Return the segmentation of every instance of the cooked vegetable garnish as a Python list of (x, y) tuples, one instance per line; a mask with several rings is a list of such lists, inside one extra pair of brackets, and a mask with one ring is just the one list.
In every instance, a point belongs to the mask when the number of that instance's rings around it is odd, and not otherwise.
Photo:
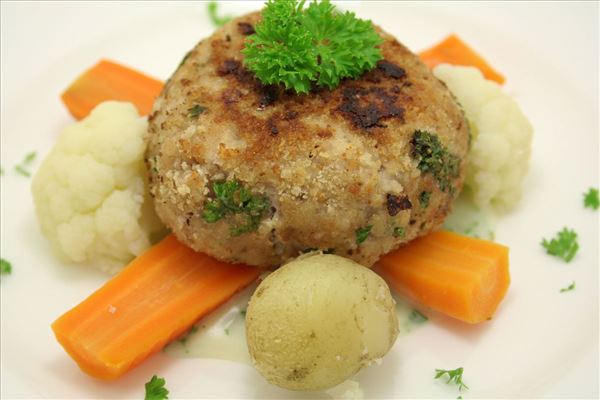
[(418, 302), (423, 305), (468, 323), (474, 324), (490, 319), (507, 291), (510, 281), (508, 264), (508, 248), (499, 244), (483, 240), (467, 237), (444, 231), (439, 231), (414, 240), (408, 244), (382, 257), (375, 269), (402, 295)]
[(308, 93), (313, 85), (331, 88), (337, 86), (342, 78), (356, 78), (364, 72), (373, 68), (382, 57), (381, 51), (377, 46), (383, 42), (370, 21), (361, 20), (351, 12), (340, 12), (327, 0), (311, 2), (304, 10), (305, 1), (289, 0), (269, 0), (262, 12), (262, 21), (255, 26), (256, 33), (248, 37), (244, 50), (246, 66), (265, 84), (282, 84), (298, 93)]
[(588, 192), (584, 194), (584, 207), (586, 208), (590, 208), (596, 210), (600, 207), (600, 205), (599, 192), (597, 188), (589, 188)]
[(569, 286), (561, 289), (560, 290), (561, 293), (565, 292), (572, 291), (574, 290), (576, 285), (574, 280)]
[(61, 96), (63, 102), (76, 119), (81, 119), (85, 117), (99, 104), (108, 100), (120, 100), (134, 103), (141, 115), (146, 115), (150, 113), (155, 99), (159, 94), (163, 86), (162, 82), (129, 68), (108, 60), (102, 60), (78, 77)]
[(448, 370), (436, 369), (435, 372), (436, 372), (435, 379), (439, 379), (446, 375), (447, 375), (448, 379), (446, 383), (454, 383), (458, 386), (460, 391), (464, 389), (469, 389), (467, 385), (462, 381), (463, 368), (462, 367), (452, 370)]
[(453, 65), (466, 66), (472, 66), (478, 68), (487, 79), (494, 81), (500, 84), (504, 84), (505, 78), (485, 61), (481, 56), (472, 49), (456, 35), (452, 34), (438, 44), (420, 53), (419, 56), (431, 70), (437, 65), (445, 63)]
[(219, 16), (218, 11), (218, 2), (216, 1), (210, 1), (207, 5), (208, 14), (212, 23), (216, 26), (219, 27), (230, 21), (233, 17), (229, 16)]
[(372, 225), (368, 225), (368, 226), (363, 227), (356, 230), (356, 243), (359, 244), (363, 243), (368, 237), (373, 226)]
[(418, 168), (425, 173), (431, 173), (442, 191), (452, 190), (452, 180), (458, 176), (460, 162), (459, 158), (449, 152), (442, 144), (439, 140), (438, 136), (425, 131), (416, 130), (413, 135), (412, 142), (412, 157), (419, 161)]
[(405, 235), (405, 229), (401, 227), (395, 227), (393, 232), (393, 236), (396, 237), (404, 237)]
[(12, 273), (12, 264), (8, 261), (2, 258), (0, 260), (0, 275), (7, 275)]
[(546, 249), (546, 253), (563, 259), (564, 261), (569, 262), (572, 260), (579, 248), (577, 240), (577, 234), (574, 230), (565, 228), (549, 241), (545, 239), (542, 240), (541, 245)]
[(24, 176), (29, 177), (31, 176), (31, 173), (30, 168), (35, 160), (38, 153), (34, 152), (29, 152), (24, 158), (21, 162), (21, 163), (15, 166), (14, 168), (16, 172)]
[(254, 195), (237, 181), (226, 181), (222, 182), (214, 182), (212, 187), (216, 198), (206, 203), (202, 216), (205, 221), (209, 223), (213, 223), (218, 221), (229, 215), (234, 215), (241, 214), (245, 216), (245, 222), (240, 225), (231, 225), (230, 232), (232, 236), (237, 236), (257, 229), (261, 219), (270, 206), (270, 202), (267, 198)]
[(188, 331), (197, 320), (214, 309), (257, 278), (261, 272), (260, 268), (223, 263), (201, 253), (197, 253), (179, 242), (172, 234), (129, 264), (126, 268), (80, 304), (63, 315), (51, 325), (56, 338), (83, 371), (94, 377), (107, 380), (116, 379), (160, 349), (167, 343)]
[(145, 400), (167, 400), (168, 398), (169, 391), (164, 387), (166, 382), (164, 378), (160, 378), (155, 375), (154, 374), (150, 381), (145, 384)]
[(428, 319), (428, 317), (423, 314), (419, 311), (415, 309), (414, 308), (409, 316), (409, 320), (414, 323), (422, 323), (427, 321)]

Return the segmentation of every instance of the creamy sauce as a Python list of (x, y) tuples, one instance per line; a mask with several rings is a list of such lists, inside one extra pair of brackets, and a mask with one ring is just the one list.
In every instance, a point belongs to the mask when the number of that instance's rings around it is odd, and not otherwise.
[(250, 357), (248, 353), (245, 332), (245, 312), (250, 298), (259, 283), (255, 283), (236, 295), (228, 302), (198, 322), (188, 334), (167, 346), (164, 351), (170, 355), (180, 357), (218, 359), (251, 364)]
[(447, 218), (443, 226), (443, 228), (457, 233), (482, 239), (490, 240), (494, 240), (495, 236), (494, 232), (495, 224), (495, 219), (491, 212), (483, 210), (474, 205), (471, 199), (467, 189), (465, 189), (454, 203), (452, 212)]

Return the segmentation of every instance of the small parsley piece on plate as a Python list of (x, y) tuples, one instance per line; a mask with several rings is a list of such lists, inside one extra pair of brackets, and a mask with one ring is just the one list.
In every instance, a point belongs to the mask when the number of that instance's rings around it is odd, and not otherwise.
[(231, 225), (230, 230), (231, 236), (236, 236), (253, 231), (257, 229), (263, 216), (270, 207), (270, 203), (267, 198), (254, 195), (237, 181), (223, 181), (221, 182), (214, 182), (212, 186), (215, 198), (209, 201), (205, 204), (202, 216), (205, 221), (209, 223), (214, 223), (228, 216), (242, 215), (244, 220), (243, 224)]
[(160, 378), (155, 375), (154, 374), (150, 381), (145, 384), (145, 400), (167, 400), (169, 392), (164, 386), (166, 382), (164, 378)]
[(256, 25), (254, 34), (248, 37), (243, 51), (245, 64), (263, 84), (281, 84), (297, 93), (309, 93), (313, 86), (335, 88), (343, 78), (357, 78), (364, 72), (374, 68), (379, 60), (383, 58), (381, 50), (378, 46), (383, 42), (370, 21), (357, 18), (353, 12), (340, 12), (327, 0), (311, 2), (305, 10), (305, 0), (269, 0), (262, 12), (262, 20)]
[(12, 273), (12, 264), (8, 261), (2, 258), (0, 258), (0, 275), (7, 275)]
[(600, 206), (599, 192), (597, 188), (589, 188), (588, 192), (584, 193), (584, 206), (585, 208), (589, 208), (597, 211)]
[(414, 323), (418, 323), (419, 324), (428, 321), (428, 317), (423, 314), (419, 311), (415, 309), (414, 308), (409, 316), (409, 320)]
[(463, 368), (462, 367), (452, 370), (435, 369), (436, 374), (434, 379), (439, 379), (446, 375), (447, 375), (448, 379), (446, 383), (453, 383), (458, 386), (460, 391), (464, 389), (469, 389), (467, 385), (462, 381)]
[(577, 240), (577, 233), (573, 230), (565, 228), (549, 241), (545, 239), (542, 240), (541, 244), (546, 250), (547, 254), (548, 254), (561, 258), (566, 262), (570, 262), (578, 251), (579, 247)]
[(364, 227), (360, 228), (355, 231), (356, 235), (356, 244), (360, 245), (362, 243), (367, 239), (373, 226), (369, 225)]
[(231, 16), (219, 16), (218, 9), (219, 6), (217, 1), (210, 1), (207, 5), (207, 9), (209, 17), (211, 21), (216, 27), (220, 27), (228, 22), (234, 18)]
[(430, 199), (431, 193), (431, 192), (426, 191), (422, 191), (419, 196), (419, 202), (422, 209), (424, 209), (428, 207)]
[(36, 158), (37, 154), (36, 152), (31, 152), (26, 155), (21, 163), (15, 166), (14, 168), (16, 172), (26, 177), (30, 177), (31, 175), (30, 167), (31, 167)]
[(562, 288), (560, 289), (560, 293), (568, 292), (571, 291), (575, 290), (576, 285), (574, 280), (568, 287)]

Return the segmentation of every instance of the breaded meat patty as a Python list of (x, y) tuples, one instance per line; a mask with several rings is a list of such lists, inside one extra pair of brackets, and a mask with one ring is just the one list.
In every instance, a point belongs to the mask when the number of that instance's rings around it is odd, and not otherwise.
[(232, 21), (191, 50), (165, 86), (149, 118), (148, 148), (146, 159), (158, 215), (182, 243), (225, 261), (270, 267), (279, 265), (303, 252), (317, 250), (348, 257), (366, 266), (372, 266), (380, 256), (416, 237), (436, 229), (442, 224), (462, 186), (469, 136), (468, 125), (458, 104), (449, 91), (416, 56), (393, 37), (379, 30), (385, 41), (381, 46), (384, 58), (373, 70), (354, 80), (345, 80), (334, 90), (316, 89), (308, 95), (297, 95), (277, 86), (263, 86), (244, 65), (241, 49), (260, 18), (260, 13), (252, 13)]

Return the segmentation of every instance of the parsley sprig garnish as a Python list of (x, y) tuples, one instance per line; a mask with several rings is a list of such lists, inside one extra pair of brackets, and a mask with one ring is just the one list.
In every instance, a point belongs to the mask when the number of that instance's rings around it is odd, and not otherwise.
[(579, 247), (577, 240), (577, 234), (574, 230), (565, 228), (549, 241), (545, 239), (542, 240), (541, 245), (546, 249), (546, 253), (560, 258), (567, 262), (570, 262), (578, 251)]
[(469, 389), (467, 385), (462, 381), (463, 368), (462, 367), (452, 370), (435, 369), (435, 373), (436, 371), (435, 379), (439, 379), (446, 375), (448, 379), (446, 383), (454, 383), (458, 386), (460, 391), (464, 389)]
[(145, 400), (167, 400), (168, 398), (169, 391), (164, 387), (166, 382), (164, 378), (160, 378), (154, 375), (149, 382), (145, 383)]
[(600, 206), (599, 192), (597, 188), (589, 188), (588, 192), (584, 193), (584, 206), (585, 208), (589, 208), (595, 210), (597, 210)]
[(340, 12), (327, 0), (311, 2), (304, 10), (305, 0), (269, 0), (262, 12), (262, 20), (255, 27), (256, 33), (248, 37), (244, 50), (245, 64), (263, 84), (281, 84), (297, 93), (308, 93), (313, 85), (332, 88), (338, 85), (343, 78), (356, 78), (364, 72), (373, 68), (382, 57), (381, 51), (377, 46), (383, 42), (370, 21), (357, 18), (353, 12)]
[(225, 181), (223, 182), (214, 182), (212, 186), (215, 198), (205, 203), (204, 210), (202, 216), (205, 221), (209, 223), (214, 223), (228, 216), (238, 215), (242, 215), (244, 219), (244, 223), (231, 226), (230, 230), (231, 236), (238, 236), (242, 234), (256, 230), (263, 216), (270, 207), (270, 203), (267, 198), (254, 195), (237, 181)]

